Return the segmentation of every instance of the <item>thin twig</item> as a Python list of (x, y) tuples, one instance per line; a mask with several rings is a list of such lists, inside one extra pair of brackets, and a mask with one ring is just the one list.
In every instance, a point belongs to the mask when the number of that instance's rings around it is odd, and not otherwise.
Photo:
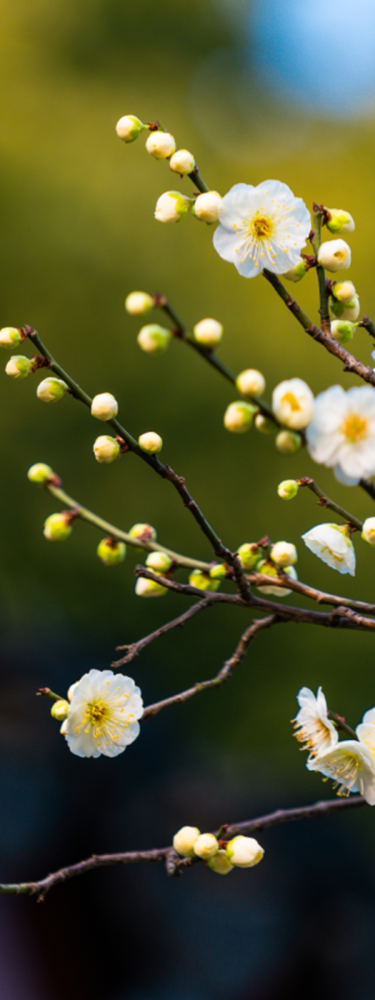
[[(329, 304), (329, 297), (326, 284), (325, 269), (317, 262), (317, 272), (319, 288), (320, 302), (320, 307), (319, 311), (321, 319), (321, 328), (327, 335), (331, 336), (330, 327)], [(311, 237), (311, 242), (317, 259), (321, 241), (321, 237), (322, 217), (324, 214), (323, 206), (319, 206), (314, 203), (313, 208), (313, 234)]]
[(325, 508), (331, 509), (341, 517), (354, 528), (360, 532), (362, 529), (362, 522), (357, 518), (335, 502), (328, 497), (318, 486), (314, 480), (308, 477), (302, 477), (301, 479), (297, 479), (296, 481), (301, 487), (306, 487), (314, 493), (319, 499), (318, 504)]
[(359, 483), (360, 487), (374, 500), (375, 500), (375, 485), (372, 479), (361, 479)]
[(328, 718), (335, 722), (336, 726), (345, 733), (352, 739), (359, 740), (354, 730), (347, 724), (345, 719), (333, 711), (329, 709), (327, 711)]
[(124, 665), (131, 661), (138, 656), (142, 649), (164, 634), (178, 627), (182, 627), (188, 620), (203, 610), (211, 606), (213, 602), (210, 597), (205, 597), (200, 601), (193, 605), (183, 614), (162, 626), (158, 629), (134, 643), (117, 646), (116, 650), (126, 649), (128, 651), (125, 656), (111, 664), (112, 667), (119, 667)]

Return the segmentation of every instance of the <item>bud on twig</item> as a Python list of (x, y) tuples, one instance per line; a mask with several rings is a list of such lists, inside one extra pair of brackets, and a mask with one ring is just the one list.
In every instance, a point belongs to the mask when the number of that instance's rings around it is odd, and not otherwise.
[(154, 307), (154, 300), (152, 296), (145, 292), (135, 291), (130, 293), (125, 300), (125, 310), (131, 315), (145, 315)]
[(283, 568), (293, 565), (297, 562), (298, 557), (296, 548), (294, 544), (283, 541), (279, 541), (273, 545), (270, 555), (271, 559), (279, 566)]
[(192, 204), (192, 199), (184, 195), (177, 191), (169, 191), (162, 194), (157, 201), (154, 215), (157, 220), (163, 223), (173, 223), (177, 222), (187, 214)]
[(279, 452), (286, 455), (293, 454), (301, 448), (302, 440), (300, 435), (291, 431), (283, 430), (278, 433), (275, 440), (276, 447)]
[(141, 328), (137, 337), (137, 341), (142, 350), (148, 353), (161, 353), (165, 351), (168, 345), (172, 335), (170, 330), (157, 324), (150, 324)]
[(329, 271), (336, 272), (342, 269), (349, 268), (351, 263), (351, 249), (345, 241), (339, 239), (322, 243), (319, 249), (317, 257), (319, 264)]
[(195, 166), (195, 158), (187, 149), (180, 149), (172, 154), (169, 164), (171, 170), (177, 173), (181, 176), (192, 172)]
[(354, 231), (355, 225), (353, 218), (349, 213), (342, 210), (332, 209), (326, 209), (330, 216), (326, 224), (329, 231), (334, 234), (341, 233), (349, 233)]
[(174, 137), (169, 133), (161, 131), (152, 131), (146, 142), (146, 148), (150, 155), (157, 159), (165, 159), (170, 157), (174, 152), (176, 148), (176, 143)]
[(93, 399), (91, 405), (91, 414), (97, 419), (104, 421), (109, 421), (118, 414), (118, 404), (115, 398), (111, 393), (106, 392), (96, 395)]
[(247, 369), (241, 372), (240, 372), (236, 379), (236, 386), (239, 391), (245, 395), (254, 396), (260, 396), (264, 393), (266, 386), (266, 382), (262, 373), (255, 369)]
[(228, 859), (226, 850), (220, 848), (217, 853), (213, 857), (209, 859), (208, 863), (208, 867), (213, 871), (221, 875), (225, 875), (234, 870), (234, 866), (232, 865)]
[(144, 542), (150, 542), (156, 541), (157, 537), (156, 529), (149, 524), (145, 523), (135, 523), (129, 530), (128, 534), (132, 537)]
[(62, 512), (48, 516), (44, 523), (43, 533), (46, 538), (51, 541), (64, 541), (69, 537), (72, 531), (72, 520), (73, 520), (71, 512)]
[(100, 541), (96, 551), (98, 556), (105, 565), (110, 566), (120, 563), (125, 559), (126, 551), (126, 547), (125, 543), (111, 537), (107, 537)]
[(120, 453), (120, 443), (115, 438), (105, 435), (101, 435), (95, 440), (93, 447), (95, 458), (98, 462), (108, 464), (117, 459)]
[(362, 529), (361, 537), (367, 542), (371, 545), (375, 545), (375, 517), (369, 517), (363, 522)]
[(164, 575), (171, 569), (173, 562), (172, 558), (166, 553), (162, 551), (154, 551), (148, 555), (145, 562), (146, 566), (154, 572)]
[(215, 592), (218, 588), (220, 584), (220, 579), (212, 578), (209, 573), (206, 573), (198, 569), (194, 569), (189, 576), (189, 584), (201, 590)]
[(139, 577), (136, 582), (135, 589), (136, 596), (147, 597), (155, 597), (162, 596), (167, 593), (167, 588), (153, 580), (147, 579), (143, 577)]
[(219, 846), (218, 841), (213, 834), (208, 833), (206, 834), (201, 834), (194, 842), (194, 854), (204, 860), (208, 860), (218, 853)]
[(297, 482), (294, 480), (286, 480), (279, 483), (277, 491), (279, 497), (285, 500), (289, 500), (293, 498), (297, 495), (299, 487)]
[(200, 834), (200, 832), (198, 828), (188, 826), (184, 826), (174, 835), (172, 843), (174, 848), (177, 853), (184, 857), (194, 857), (194, 845)]
[(116, 125), (116, 132), (119, 138), (128, 143), (132, 142), (137, 139), (141, 132), (148, 128), (136, 116), (130, 115), (126, 115), (119, 119)]
[(30, 467), (27, 473), (27, 476), (30, 481), (39, 485), (45, 485), (48, 481), (53, 480), (57, 478), (51, 467), (43, 463), (36, 463)]
[(150, 431), (143, 434), (138, 437), (138, 443), (141, 449), (147, 453), (151, 454), (155, 454), (161, 451), (163, 444), (162, 437), (155, 432)]
[(50, 377), (43, 380), (38, 386), (36, 392), (38, 399), (39, 399), (47, 403), (59, 401), (68, 390), (68, 385), (62, 380), (54, 377)]
[(22, 340), (22, 334), (20, 329), (11, 327), (7, 327), (0, 329), (0, 347), (7, 349), (11, 349), (18, 346)]
[(331, 324), (331, 334), (340, 344), (344, 344), (352, 340), (358, 325), (357, 323), (353, 323), (347, 320), (334, 320)]
[(63, 721), (67, 717), (68, 713), (69, 706), (69, 702), (64, 699), (60, 699), (55, 701), (51, 708), (50, 712), (52, 717), (59, 721)]
[(12, 356), (5, 367), (5, 373), (10, 377), (17, 379), (27, 377), (34, 369), (34, 361), (24, 356)]
[(250, 570), (254, 568), (262, 557), (262, 549), (255, 543), (244, 543), (237, 549), (237, 554), (242, 566), (246, 570)]
[(205, 318), (200, 321), (194, 326), (193, 331), (195, 340), (200, 344), (212, 350), (217, 347), (221, 340), (223, 335), (223, 327), (221, 323), (212, 318)]
[(214, 191), (210, 191), (201, 194), (196, 198), (192, 209), (192, 214), (196, 216), (201, 221), (208, 223), (212, 223), (218, 220), (222, 201), (222, 199), (218, 192)]
[(227, 408), (224, 415), (224, 425), (227, 430), (234, 433), (243, 433), (249, 430), (253, 423), (254, 417), (257, 411), (257, 407), (244, 401), (240, 400), (232, 403)]
[(255, 839), (239, 835), (229, 841), (226, 850), (227, 857), (231, 864), (238, 867), (245, 868), (254, 866), (260, 862), (264, 855), (264, 850)]

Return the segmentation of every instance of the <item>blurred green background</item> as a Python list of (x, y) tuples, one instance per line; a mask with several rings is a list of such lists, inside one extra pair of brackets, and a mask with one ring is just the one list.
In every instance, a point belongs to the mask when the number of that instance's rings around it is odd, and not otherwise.
[[(1, 325), (33, 325), (56, 358), (91, 395), (110, 390), (120, 402), (120, 419), (134, 436), (152, 428), (164, 437), (163, 459), (186, 477), (188, 487), (225, 543), (232, 548), (266, 534), (298, 544), (298, 575), (313, 585), (374, 601), (374, 552), (355, 538), (358, 564), (356, 579), (341, 578), (306, 551), (299, 535), (326, 516), (306, 491), (288, 505), (276, 497), (279, 480), (308, 474), (359, 518), (372, 514), (371, 500), (358, 489), (342, 488), (327, 470), (316, 468), (305, 451), (289, 458), (277, 454), (272, 436), (228, 434), (223, 427), (223, 411), (236, 396), (230, 385), (181, 343), (173, 342), (165, 356), (149, 357), (141, 352), (135, 340), (141, 323), (124, 312), (124, 297), (133, 289), (164, 292), (190, 327), (207, 315), (221, 320), (225, 330), (220, 356), (235, 372), (254, 366), (266, 374), (268, 400), (277, 381), (298, 375), (307, 381), (315, 394), (338, 381), (346, 387), (358, 383), (300, 329), (262, 278), (248, 282), (217, 256), (212, 246), (212, 229), (189, 216), (176, 226), (162, 226), (152, 217), (157, 197), (170, 187), (191, 193), (191, 182), (173, 177), (166, 163), (154, 161), (145, 151), (143, 138), (128, 146), (118, 140), (113, 129), (119, 116), (130, 112), (149, 122), (159, 118), (181, 146), (191, 150), (207, 183), (223, 194), (239, 180), (255, 184), (271, 176), (281, 179), (310, 206), (313, 200), (349, 210), (356, 220), (350, 276), (359, 291), (363, 311), (374, 316), (373, 247), (373, 168), (375, 142), (372, 118), (323, 119), (274, 102), (240, 46), (245, 5), (192, 0), (127, 3), (116, 0), (33, 0), (8, 0), (3, 6), (0, 68), (5, 96), (0, 130), (2, 231), (1, 248), (2, 296)], [(1, 380), (1, 631), (5, 665), (1, 713), (5, 765), (16, 744), (22, 761), (33, 741), (38, 749), (35, 777), (50, 751), (59, 762), (68, 753), (43, 704), (34, 701), (35, 684), (66, 687), (91, 665), (108, 668), (118, 643), (131, 642), (185, 609), (185, 599), (169, 595), (156, 602), (134, 597), (133, 550), (120, 567), (104, 568), (95, 553), (100, 534), (78, 522), (66, 545), (48, 544), (42, 534), (43, 520), (57, 508), (51, 498), (26, 480), (26, 469), (37, 460), (49, 463), (63, 479), (65, 489), (80, 502), (127, 530), (136, 521), (150, 521), (165, 545), (210, 560), (210, 547), (172, 489), (132, 455), (108, 467), (95, 463), (91, 446), (100, 430), (83, 406), (68, 397), (48, 408), (35, 399), (38, 375), (21, 382)], [(165, 755), (192, 775), (223, 787), (210, 811), (203, 792), (199, 804), (206, 823), (212, 826), (228, 816), (227, 789), (238, 782), (252, 812), (253, 785), (269, 807), (312, 800), (323, 792), (319, 777), (308, 775), (289, 731), (298, 687), (322, 684), (331, 706), (354, 724), (375, 701), (372, 636), (287, 626), (257, 638), (244, 665), (226, 688), (171, 711), (175, 719), (151, 721), (147, 735), (148, 753), (154, 756), (167, 731), (171, 740)], [(250, 619), (244, 612), (215, 607), (150, 648), (130, 668), (148, 703), (216, 672)], [(86, 772), (105, 783), (113, 765), (127, 782), (139, 743), (119, 762), (85, 762)], [(315, 322), (317, 318), (317, 282), (313, 271), (296, 289), (296, 296)], [(169, 837), (179, 823), (204, 820), (186, 815), (184, 797), (170, 811), (163, 836)], [(363, 329), (357, 332), (353, 350), (368, 364), (372, 342)], [(370, 816), (352, 819), (353, 837), (371, 837)], [(89, 803), (84, 802), (81, 820), (88, 832), (83, 850), (98, 849), (90, 837)], [(150, 821), (140, 837), (146, 846), (154, 842), (158, 827)], [(48, 780), (57, 811), (59, 791), (51, 766)], [(38, 816), (35, 840), (43, 838), (45, 805)], [(67, 862), (62, 841), (56, 864)], [(12, 830), (12, 793), (9, 789), (9, 826)], [(10, 663), (21, 667), (10, 679)], [(39, 873), (20, 869), (19, 878)], [(201, 997), (222, 995), (216, 988)]]

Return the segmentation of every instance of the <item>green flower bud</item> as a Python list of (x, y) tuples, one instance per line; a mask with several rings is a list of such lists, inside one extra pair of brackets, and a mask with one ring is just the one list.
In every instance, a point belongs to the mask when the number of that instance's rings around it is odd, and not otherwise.
[(254, 416), (257, 412), (257, 407), (244, 401), (240, 400), (232, 403), (227, 408), (224, 415), (224, 425), (227, 430), (234, 433), (243, 433), (249, 430), (252, 425), (254, 418)]
[(220, 584), (220, 580), (216, 579), (212, 579), (209, 574), (195, 568), (189, 575), (189, 584), (197, 588), (197, 589), (211, 591), (215, 592), (218, 588)]
[(173, 153), (169, 163), (171, 170), (181, 175), (189, 174), (194, 170), (195, 164), (195, 158), (187, 149), (180, 149)]
[(277, 490), (278, 496), (285, 500), (289, 500), (293, 498), (297, 495), (299, 487), (295, 480), (286, 480), (279, 483)]
[(228, 566), (224, 563), (215, 563), (210, 569), (209, 574), (211, 579), (217, 580), (221, 580), (226, 578), (228, 574)]
[(131, 315), (145, 315), (154, 307), (154, 300), (152, 296), (145, 292), (137, 291), (133, 291), (125, 298), (125, 310)]
[(1, 329), (0, 330), (0, 346), (6, 349), (10, 349), (19, 345), (22, 339), (22, 335), (20, 330), (16, 328), (10, 327), (6, 327)]
[(288, 455), (297, 452), (301, 447), (302, 442), (299, 434), (288, 430), (283, 430), (278, 433), (275, 442), (277, 450), (282, 454)]
[(204, 860), (207, 860), (217, 854), (219, 847), (218, 841), (214, 835), (209, 833), (205, 834), (201, 834), (194, 842), (194, 854)]
[(27, 473), (27, 476), (30, 481), (39, 485), (45, 485), (49, 480), (54, 478), (55, 474), (50, 466), (43, 463), (36, 463), (30, 467)]
[(61, 399), (68, 389), (68, 385), (62, 380), (54, 377), (50, 377), (43, 380), (38, 386), (36, 392), (38, 398), (43, 401), (48, 403), (57, 401)]
[(131, 115), (127, 115), (120, 118), (116, 125), (116, 132), (119, 138), (128, 143), (132, 142), (137, 139), (141, 132), (148, 128), (135, 116)]
[(97, 548), (97, 555), (105, 565), (110, 566), (120, 563), (125, 559), (126, 551), (126, 547), (125, 543), (111, 537), (108, 537), (101, 540)]
[(262, 555), (262, 549), (255, 543), (243, 543), (237, 550), (237, 554), (242, 566), (246, 570), (252, 570), (257, 564)]
[(154, 215), (156, 220), (165, 223), (175, 223), (181, 220), (186, 215), (192, 204), (192, 199), (184, 195), (177, 191), (169, 191), (162, 194), (157, 201)]
[(97, 419), (104, 421), (108, 421), (114, 418), (118, 412), (118, 404), (114, 396), (111, 393), (105, 392), (95, 396), (92, 401), (91, 406), (91, 414)]
[(25, 378), (33, 369), (33, 361), (25, 356), (12, 356), (5, 367), (5, 371), (7, 375), (13, 378)]
[(173, 562), (172, 558), (166, 553), (162, 551), (153, 551), (147, 557), (145, 563), (149, 569), (156, 573), (160, 573), (163, 575), (169, 571)]
[(155, 581), (140, 577), (136, 580), (135, 590), (136, 596), (147, 597), (155, 597), (162, 596), (167, 592), (167, 588)]
[(332, 209), (327, 209), (329, 212), (331, 217), (327, 223), (327, 228), (332, 234), (343, 233), (348, 233), (354, 231), (355, 225), (353, 218), (349, 213), (342, 210)]
[(200, 835), (200, 829), (188, 826), (185, 826), (177, 831), (173, 838), (173, 846), (175, 851), (183, 857), (194, 857), (194, 844)]
[(176, 143), (174, 137), (169, 133), (157, 130), (151, 132), (146, 142), (146, 149), (155, 159), (165, 159), (170, 157), (174, 152), (176, 148)]
[(234, 870), (234, 866), (230, 863), (227, 857), (226, 850), (223, 849), (219, 849), (216, 855), (208, 860), (208, 867), (213, 871), (221, 875), (225, 875)]
[(283, 279), (289, 280), (293, 282), (298, 282), (304, 277), (307, 272), (308, 268), (307, 262), (303, 259), (301, 259), (296, 266), (290, 269), (282, 275)]
[(68, 512), (60, 512), (62, 513), (51, 514), (45, 521), (43, 531), (45, 538), (51, 541), (64, 541), (69, 537), (72, 531), (72, 526), (70, 522), (70, 516)]
[(152, 432), (147, 432), (139, 436), (138, 443), (141, 449), (146, 452), (150, 454), (154, 454), (160, 452), (162, 448), (163, 444), (162, 438), (157, 433), (150, 431)]
[(162, 327), (157, 324), (150, 324), (141, 328), (137, 337), (137, 341), (142, 350), (148, 353), (161, 353), (165, 351), (168, 345), (172, 335), (170, 330)]
[(105, 435), (101, 435), (95, 440), (93, 447), (95, 458), (98, 462), (108, 464), (117, 459), (120, 453), (120, 444), (115, 438)]
[(135, 523), (129, 530), (128, 534), (133, 538), (139, 539), (144, 542), (156, 541), (157, 537), (157, 533), (155, 529), (150, 525), (146, 523)]
[(334, 320), (331, 324), (331, 332), (333, 336), (340, 344), (344, 344), (352, 340), (358, 324), (357, 323), (353, 323), (347, 320)]
[(51, 709), (51, 716), (60, 722), (67, 718), (69, 706), (69, 702), (64, 699), (60, 699), (55, 701)]
[(247, 369), (241, 372), (240, 372), (236, 379), (236, 387), (243, 395), (254, 396), (260, 396), (264, 393), (266, 386), (266, 382), (262, 373), (255, 369)]
[(232, 865), (242, 868), (246, 868), (254, 866), (260, 862), (264, 855), (264, 850), (255, 839), (239, 835), (233, 838), (227, 845), (226, 852), (227, 858)]
[(276, 432), (276, 426), (275, 422), (266, 416), (262, 413), (258, 412), (255, 417), (254, 421), (254, 425), (257, 430), (262, 433), (267, 434), (271, 434)]
[(194, 338), (199, 344), (212, 350), (220, 343), (223, 333), (223, 327), (221, 323), (212, 318), (205, 318), (197, 323), (193, 328)]
[(340, 319), (344, 321), (348, 320), (353, 322), (357, 320), (360, 313), (360, 303), (358, 295), (354, 295), (353, 299), (347, 302), (339, 301), (332, 298), (330, 302), (330, 308), (331, 312), (336, 319)]

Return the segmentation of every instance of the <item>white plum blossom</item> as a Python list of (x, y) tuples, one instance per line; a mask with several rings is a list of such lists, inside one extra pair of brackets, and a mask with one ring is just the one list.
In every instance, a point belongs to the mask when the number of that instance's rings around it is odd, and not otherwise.
[(315, 757), (319, 754), (324, 753), (337, 744), (338, 740), (338, 734), (333, 724), (328, 717), (326, 700), (321, 687), (318, 688), (316, 696), (308, 687), (302, 687), (296, 697), (299, 706), (299, 710), (294, 720), (295, 735), (298, 741), (303, 744), (302, 749), (309, 750), (309, 759)]
[(338, 743), (327, 751), (307, 760), (306, 765), (309, 770), (315, 770), (332, 779), (339, 787), (338, 796), (347, 796), (352, 792), (360, 792), (370, 806), (375, 804), (375, 762), (373, 754), (367, 745), (362, 740), (346, 740)]
[(100, 671), (93, 668), (74, 684), (67, 717), (63, 724), (62, 731), (72, 752), (81, 757), (99, 757), (101, 754), (108, 757), (115, 757), (124, 751), (128, 745), (134, 741), (140, 732), (139, 720), (143, 713), (143, 703), (140, 690), (135, 684), (133, 679), (109, 670)]
[(223, 197), (219, 211), (219, 225), (213, 236), (214, 247), (222, 258), (235, 265), (240, 274), (245, 277), (254, 277), (266, 268), (277, 274), (283, 274), (296, 266), (300, 261), (300, 253), (307, 240), (311, 227), (310, 215), (302, 199), (295, 197), (287, 185), (275, 180), (268, 180), (256, 186), (241, 183), (236, 185)]
[(375, 545), (375, 517), (369, 517), (363, 522), (362, 526), (362, 530), (361, 537), (371, 545)]
[(310, 454), (317, 463), (332, 467), (339, 466), (343, 474), (351, 479), (367, 478), (375, 474), (375, 391), (370, 386), (354, 387), (346, 391), (340, 385), (331, 387), (316, 397), (313, 418), (307, 430), (307, 438)]
[(328, 241), (321, 244), (317, 255), (318, 263), (323, 267), (332, 272), (336, 272), (343, 269), (349, 268), (351, 263), (351, 250), (347, 243), (341, 239)]
[(356, 564), (355, 555), (353, 544), (348, 536), (348, 529), (346, 525), (340, 526), (333, 523), (322, 523), (312, 528), (301, 536), (307, 547), (311, 551), (332, 568), (343, 574), (355, 575), (355, 568)]
[(314, 397), (312, 392), (306, 382), (299, 378), (293, 378), (281, 382), (274, 388), (272, 396), (272, 409), (277, 419), (281, 423), (294, 430), (298, 430), (307, 426), (313, 417), (314, 409)]

